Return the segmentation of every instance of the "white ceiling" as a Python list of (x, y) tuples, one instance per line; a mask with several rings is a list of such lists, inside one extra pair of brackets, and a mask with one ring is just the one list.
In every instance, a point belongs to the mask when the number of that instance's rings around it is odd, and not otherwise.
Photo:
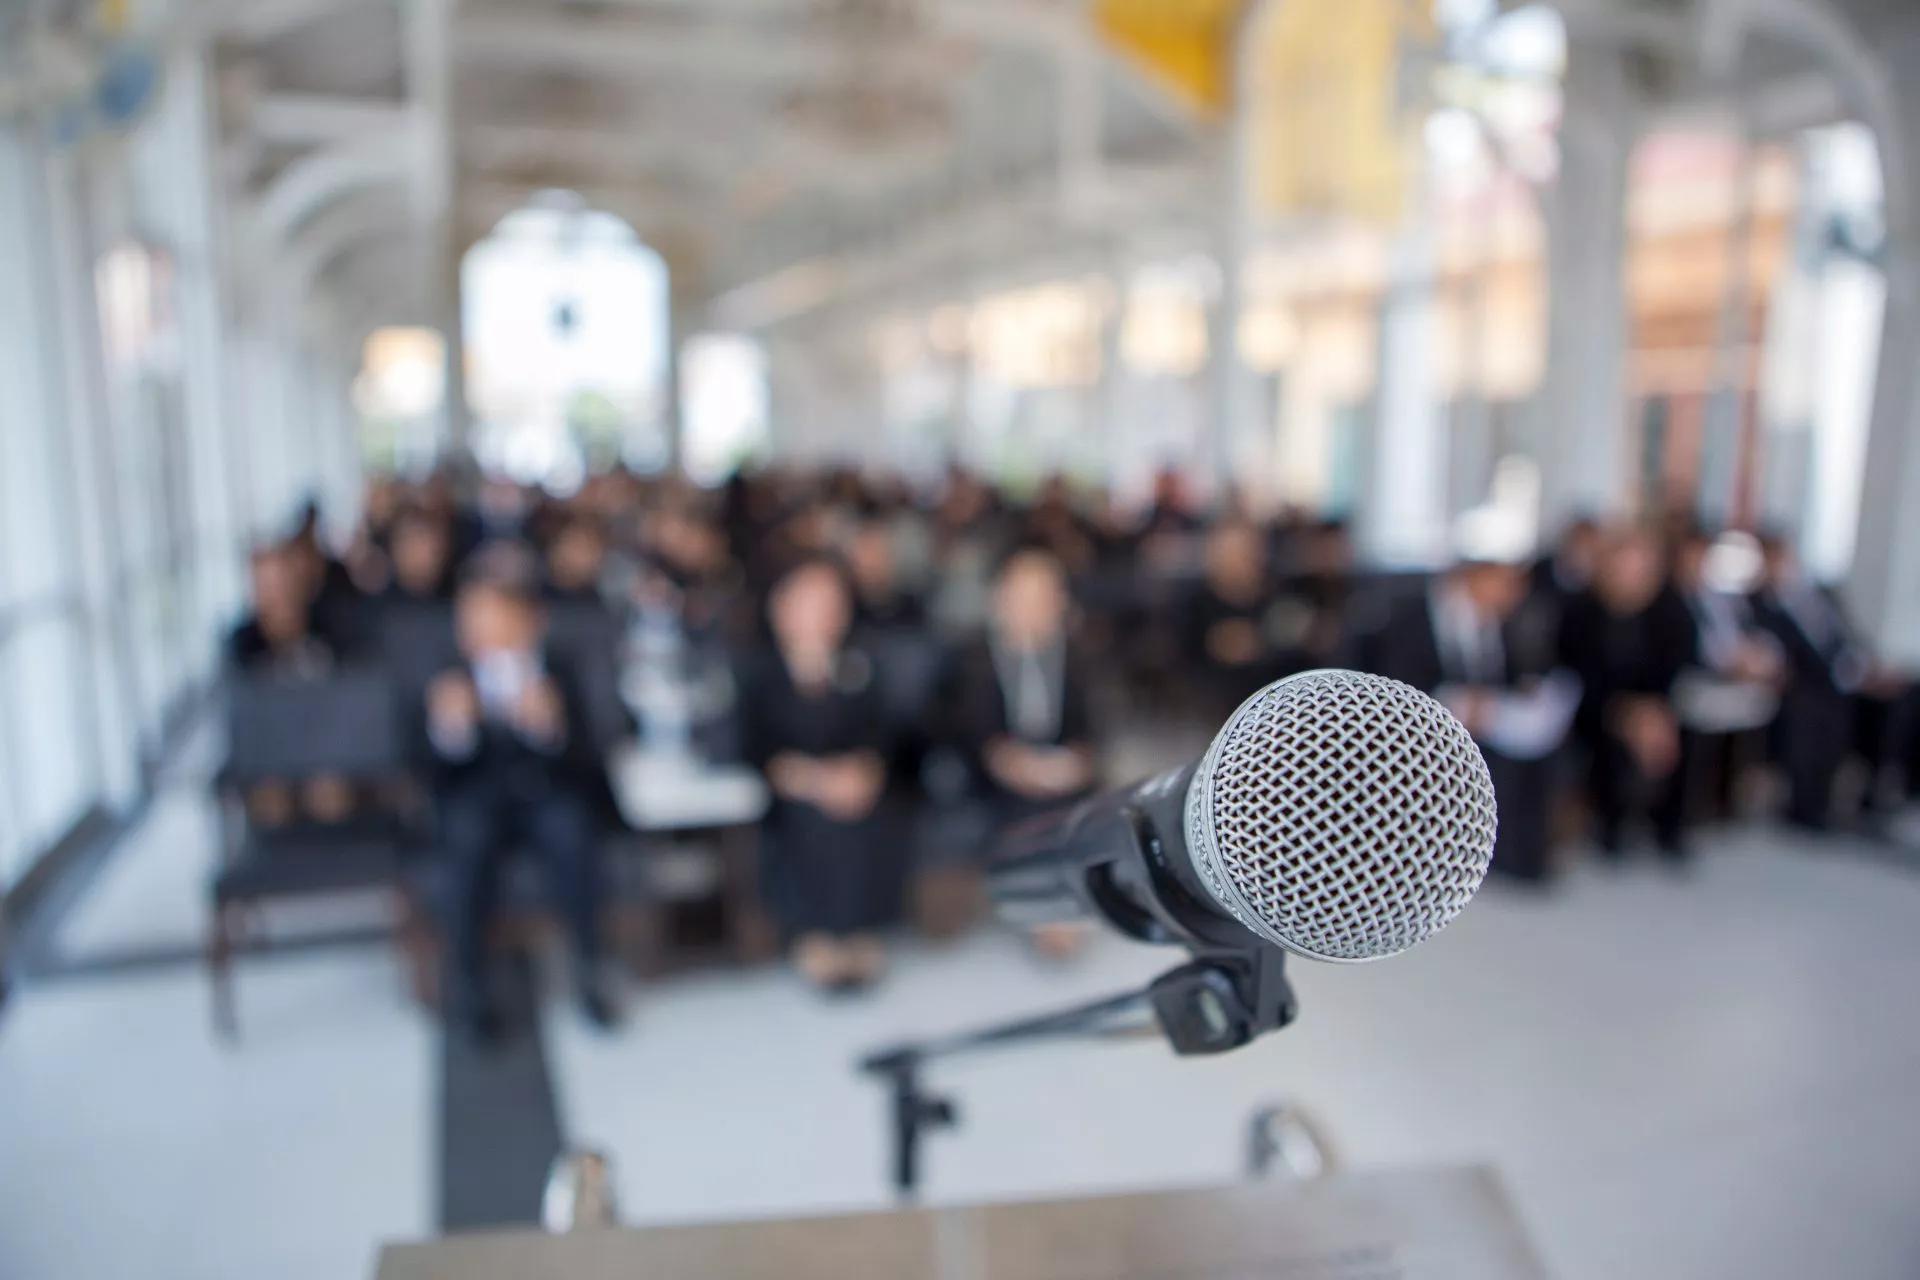
[(304, 244), (323, 275), (365, 281), (353, 258), (415, 235), (441, 208), (451, 208), (451, 240), (468, 244), (536, 191), (565, 187), (624, 217), (670, 261), (681, 297), (695, 305), (728, 297), (749, 323), (780, 312), (780, 282), (800, 267), (881, 286), (895, 273), (946, 270), (1020, 237), (1038, 242), (1097, 231), (1116, 201), (1137, 214), (1200, 199), (1210, 128), (1097, 43), (1079, 0), (201, 0), (200, 15), (215, 37), (227, 171), (269, 260), (282, 243)]

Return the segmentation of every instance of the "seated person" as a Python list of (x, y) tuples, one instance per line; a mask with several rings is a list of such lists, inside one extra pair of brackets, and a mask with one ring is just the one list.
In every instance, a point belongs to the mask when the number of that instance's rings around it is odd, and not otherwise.
[(1497, 549), (1467, 547), (1461, 561), (1435, 581), (1425, 593), (1403, 597), (1359, 640), (1359, 661), (1365, 670), (1407, 683), (1438, 698), (1459, 718), (1481, 747), (1494, 785), (1501, 818), (1492, 864), (1494, 870), (1527, 882), (1545, 882), (1551, 871), (1551, 795), (1555, 758), (1565, 737), (1572, 693), (1565, 683), (1550, 676), (1544, 654), (1527, 648), (1517, 614), (1527, 589), (1525, 570)]
[(453, 541), (452, 533), (445, 519), (424, 509), (408, 507), (395, 517), (389, 535), (391, 569), (390, 580), (381, 597), (382, 602), (438, 603), (450, 600)]
[(1674, 543), (1671, 572), (1672, 588), (1685, 607), (1693, 628), (1692, 660), (1676, 688), (1676, 709), (1680, 723), (1682, 768), (1689, 807), (1699, 794), (1715, 797), (1724, 809), (1731, 812), (1736, 779), (1734, 743), (1740, 735), (1763, 729), (1776, 717), (1785, 670), (1780, 644), (1762, 629), (1747, 596), (1719, 589), (1710, 579), (1706, 568), (1717, 539), (1711, 531), (1691, 523), (1678, 530)]
[[(953, 732), (988, 806), (992, 841), (1005, 826), (1081, 797), (1091, 790), (1096, 777), (1096, 756), (1083, 671), (1069, 634), (1071, 602), (1065, 568), (1049, 549), (1030, 545), (1007, 557), (994, 581), (986, 635), (959, 662), (950, 701)], [(1032, 941), (1045, 954), (1061, 958), (1078, 949), (1084, 931), (1069, 923), (1036, 930)]]
[(575, 515), (556, 529), (546, 548), (546, 594), (551, 603), (604, 607), (602, 588), (609, 550), (605, 533), (597, 519)]
[[(1895, 714), (1906, 684), (1878, 663), (1858, 637), (1835, 596), (1807, 576), (1792, 545), (1782, 537), (1763, 538), (1764, 573), (1752, 604), (1761, 626), (1777, 641), (1786, 667), (1786, 685), (1776, 731), (1779, 753), (1789, 781), (1788, 821), (1802, 828), (1820, 830), (1830, 826), (1834, 783), (1842, 764), (1860, 747), (1876, 783), (1884, 765), (1898, 759), (1899, 747), (1887, 750), (1895, 734), (1874, 734), (1862, 742), (1862, 720), (1876, 728), (1898, 728)], [(1875, 802), (1877, 787), (1870, 783), (1866, 799), (1870, 806)]]
[[(249, 560), (253, 611), (233, 632), (228, 643), (229, 665), (239, 673), (291, 679), (322, 679), (338, 665), (347, 646), (314, 611), (311, 577), (302, 551), (289, 544), (277, 544), (256, 550)], [(351, 785), (344, 778), (323, 776), (306, 779), (298, 784), (270, 779), (254, 783), (245, 798), (250, 819), (261, 827), (283, 827), (298, 819), (330, 824), (347, 820), (356, 803)]]
[(1282, 665), (1268, 630), (1269, 612), (1275, 604), (1264, 539), (1256, 526), (1244, 519), (1228, 518), (1215, 525), (1206, 538), (1203, 578), (1186, 607), (1183, 622), (1185, 659), (1214, 711), (1227, 712), (1276, 677)]
[(426, 726), (434, 766), (432, 783), (451, 880), (451, 961), (455, 987), (448, 1009), (481, 1039), (491, 1038), (499, 1024), (485, 984), (486, 943), (503, 864), (519, 848), (541, 862), (572, 935), (577, 989), (583, 1011), (595, 1025), (610, 1025), (616, 1014), (601, 981), (600, 883), (594, 802), (603, 775), (585, 730), (586, 712), (570, 672), (544, 649), (544, 619), (533, 578), (511, 560), (481, 560), (470, 572), (455, 601), (460, 662), (437, 677), (428, 688)]
[(858, 622), (868, 632), (918, 628), (926, 623), (926, 611), (923, 604), (900, 580), (893, 527), (885, 518), (874, 516), (861, 521), (847, 543), (847, 560), (857, 593)]
[(1007, 558), (994, 582), (987, 634), (964, 655), (957, 669), (951, 712), (955, 735), (972, 764), (980, 786), (1003, 823), (1084, 795), (1094, 783), (1095, 758), (1083, 669), (1075, 660), (1068, 630), (1071, 603), (1064, 568), (1049, 550), (1027, 546)]
[(838, 561), (813, 553), (775, 577), (766, 605), (770, 643), (741, 671), (738, 703), (743, 754), (766, 778), (773, 800), (760, 828), (763, 892), (798, 969), (808, 981), (827, 991), (861, 990), (880, 976), (886, 960), (879, 934), (900, 916), (905, 858), (879, 819), (888, 746), (872, 659), (849, 644), (855, 606), (853, 589)]
[(322, 543), (318, 502), (310, 499), (304, 506), (295, 532), (285, 545), (292, 552), (306, 579), (311, 612), (318, 626), (330, 635), (342, 654), (360, 652), (368, 640), (368, 600), (357, 585), (346, 562), (331, 555)]
[(1661, 549), (1651, 531), (1628, 527), (1611, 533), (1604, 540), (1589, 589), (1567, 601), (1560, 628), (1560, 661), (1582, 681), (1582, 697), (1574, 733), (1588, 753), (1590, 798), (1594, 806), (1599, 848), (1610, 858), (1622, 853), (1625, 823), (1638, 811), (1652, 819), (1660, 852), (1672, 862), (1685, 859), (1685, 776), (1674, 696), (1679, 677), (1695, 662), (1695, 630), (1685, 606), (1665, 582)]
[(248, 562), (253, 611), (229, 636), (228, 659), (237, 670), (256, 673), (265, 672), (294, 677), (316, 677), (327, 674), (343, 656), (343, 641), (315, 616), (310, 579), (301, 553), (285, 543), (256, 549)]
[(1276, 615), (1270, 615), (1272, 638), (1282, 652), (1282, 674), (1341, 665), (1350, 639), (1349, 622), (1354, 594), (1354, 547), (1350, 528), (1338, 519), (1317, 522), (1299, 534), (1300, 560), (1297, 572), (1289, 578)]

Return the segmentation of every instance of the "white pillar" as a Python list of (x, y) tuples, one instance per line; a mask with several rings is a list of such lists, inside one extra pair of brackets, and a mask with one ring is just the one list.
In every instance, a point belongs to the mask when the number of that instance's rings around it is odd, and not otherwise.
[(1232, 481), (1235, 455), (1252, 416), (1252, 383), (1240, 348), (1239, 329), (1245, 310), (1245, 275), (1257, 219), (1252, 148), (1256, 139), (1256, 97), (1253, 91), (1260, 24), (1280, 0), (1257, 0), (1244, 6), (1234, 21), (1231, 44), (1228, 125), (1222, 147), (1220, 222), (1215, 232), (1220, 281), (1208, 329), (1211, 395), (1208, 436), (1202, 452), (1221, 498)]
[(1548, 252), (1549, 325), (1547, 370), (1532, 410), (1532, 431), (1541, 477), (1543, 531), (1547, 536), (1575, 514), (1618, 514), (1629, 502), (1625, 346), (1627, 322), (1625, 279), (1627, 161), (1635, 133), (1636, 102), (1623, 56), (1617, 48), (1575, 40), (1569, 47), (1565, 84), (1559, 177), (1546, 197)]
[(1434, 243), (1430, 220), (1415, 215), (1395, 245), (1388, 290), (1382, 306), (1374, 420), (1369, 433), (1359, 509), (1361, 543), (1370, 558), (1387, 565), (1424, 566), (1441, 562), (1447, 547), (1446, 503), (1449, 461), (1434, 366), (1437, 320), (1433, 284)]
[(1887, 294), (1853, 566), (1846, 594), (1858, 617), (1887, 658), (1920, 665), (1920, 361), (1914, 354), (1920, 347), (1920, 126), (1920, 19), (1903, 18), (1897, 28), (1883, 33), (1879, 46), (1895, 90), (1898, 109), (1893, 118), (1879, 122), (1887, 220)]

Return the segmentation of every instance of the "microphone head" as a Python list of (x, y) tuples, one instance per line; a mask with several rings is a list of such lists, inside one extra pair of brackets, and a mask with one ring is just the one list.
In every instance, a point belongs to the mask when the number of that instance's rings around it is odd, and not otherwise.
[(1318, 960), (1356, 962), (1396, 955), (1438, 932), (1466, 906), (1488, 871), (1496, 833), (1495, 797), (1486, 762), (1464, 726), (1433, 698), (1399, 681), (1342, 670), (1319, 670), (1280, 680), (1252, 696), (1236, 710), (1202, 757), (1187, 792), (1184, 817), (1189, 851), (1203, 885), (1220, 906), (1252, 932), (1292, 952)]

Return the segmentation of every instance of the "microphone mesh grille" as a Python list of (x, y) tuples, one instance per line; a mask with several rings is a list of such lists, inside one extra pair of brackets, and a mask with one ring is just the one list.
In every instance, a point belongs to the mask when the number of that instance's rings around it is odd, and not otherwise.
[(1362, 961), (1397, 954), (1439, 931), (1464, 908), (1488, 871), (1496, 830), (1495, 796), (1485, 761), (1464, 727), (1434, 699), (1398, 681), (1346, 671), (1306, 672), (1271, 685), (1244, 702), (1207, 749), (1185, 801), (1189, 849), (1206, 887), (1247, 928), (1296, 953), (1323, 960)]

